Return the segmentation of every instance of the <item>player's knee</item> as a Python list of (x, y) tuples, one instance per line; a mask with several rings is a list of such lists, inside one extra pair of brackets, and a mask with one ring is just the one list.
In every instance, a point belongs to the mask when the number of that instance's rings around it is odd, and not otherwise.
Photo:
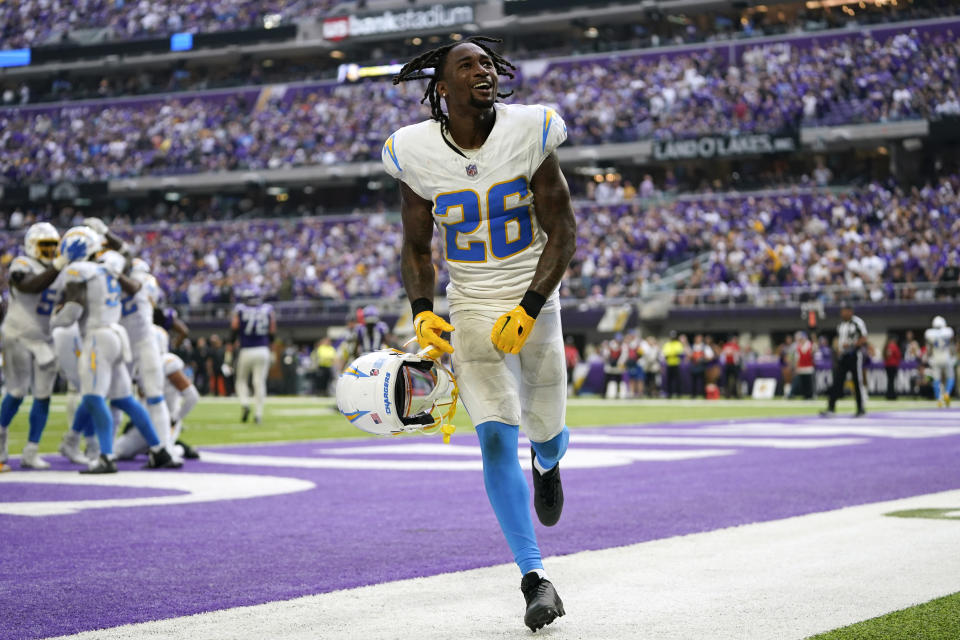
[(569, 440), (569, 430), (565, 425), (560, 432), (552, 438), (544, 442), (531, 442), (542, 463), (551, 466), (557, 462), (563, 455), (566, 451)]
[(479, 438), (482, 454), (485, 459), (497, 459), (509, 453), (516, 456), (517, 436), (518, 427), (495, 421), (489, 421), (475, 426)]

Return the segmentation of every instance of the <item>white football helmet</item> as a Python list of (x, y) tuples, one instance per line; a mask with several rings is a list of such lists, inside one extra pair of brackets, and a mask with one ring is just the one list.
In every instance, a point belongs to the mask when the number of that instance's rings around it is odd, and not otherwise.
[(60, 241), (60, 235), (54, 226), (47, 222), (40, 222), (30, 226), (26, 233), (24, 240), (24, 248), (26, 255), (39, 261), (45, 263), (51, 262), (57, 255), (57, 248)]
[(433, 433), (440, 429), (447, 444), (455, 428), (451, 423), (457, 407), (458, 389), (454, 376), (439, 362), (427, 357), (424, 353), (412, 354), (392, 349), (383, 349), (360, 356), (351, 363), (340, 376), (336, 388), (337, 405), (340, 412), (356, 427), (377, 435), (396, 435), (401, 433), (418, 431)]
[(126, 259), (118, 252), (114, 250), (108, 250), (103, 252), (97, 257), (97, 261), (101, 263), (115, 275), (118, 275), (123, 273), (126, 266)]
[(101, 250), (103, 243), (103, 238), (92, 229), (85, 226), (77, 226), (68, 230), (61, 239), (59, 247), (59, 253), (67, 258), (67, 263), (72, 262), (88, 260)]
[(945, 319), (941, 316), (936, 316), (932, 322), (932, 326), (939, 329), (947, 326)]
[(150, 271), (150, 267), (148, 263), (141, 258), (137, 257), (132, 259), (130, 269), (131, 274), (142, 273), (148, 274)]

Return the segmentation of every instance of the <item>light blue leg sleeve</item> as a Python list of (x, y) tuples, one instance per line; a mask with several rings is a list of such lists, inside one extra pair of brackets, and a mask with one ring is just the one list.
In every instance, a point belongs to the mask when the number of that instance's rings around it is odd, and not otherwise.
[(545, 442), (540, 443), (534, 442), (530, 442), (533, 448), (539, 462), (545, 471), (551, 469), (556, 465), (566, 452), (569, 440), (569, 431), (568, 427), (564, 426), (563, 430), (555, 437)]
[(19, 398), (6, 393), (0, 405), (0, 427), (7, 428), (12, 421), (18, 411), (23, 401), (23, 397)]
[(541, 555), (536, 539), (530, 508), (530, 497), (529, 488), (518, 458), (518, 426), (494, 421), (489, 421), (476, 426), (482, 452), (484, 483), (488, 497), (516, 562), (523, 574), (543, 567)]
[(111, 400), (111, 406), (121, 410), (129, 416), (132, 422), (144, 438), (150, 447), (156, 447), (160, 442), (148, 413), (141, 403), (140, 403), (132, 396), (118, 399)]
[(113, 451), (113, 420), (104, 397), (91, 394), (83, 396), (80, 410), (78, 410), (78, 414), (85, 409), (88, 413), (95, 427), (102, 454), (112, 457)]
[(29, 417), (29, 432), (28, 441), (35, 444), (39, 443), (48, 420), (50, 402), (50, 398), (40, 399), (34, 398)]

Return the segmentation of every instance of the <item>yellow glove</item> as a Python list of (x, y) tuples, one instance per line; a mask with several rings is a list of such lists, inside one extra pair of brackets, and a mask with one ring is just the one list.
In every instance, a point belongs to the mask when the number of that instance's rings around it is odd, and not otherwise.
[(518, 305), (515, 309), (499, 317), (494, 324), (491, 333), (491, 340), (493, 345), (505, 353), (518, 354), (532, 331), (536, 319), (531, 317), (522, 306)]
[(450, 343), (441, 337), (442, 332), (452, 332), (454, 327), (431, 311), (422, 311), (415, 318), (413, 323), (417, 341), (421, 348), (432, 347), (427, 354), (430, 358), (438, 359), (444, 353), (452, 354), (454, 350)]

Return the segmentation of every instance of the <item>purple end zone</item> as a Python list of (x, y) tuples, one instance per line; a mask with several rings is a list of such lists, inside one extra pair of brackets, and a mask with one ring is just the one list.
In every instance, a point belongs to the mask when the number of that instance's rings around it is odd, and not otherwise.
[[(11, 502), (31, 502), (48, 501), (53, 499), (66, 501), (118, 499), (165, 496), (183, 494), (175, 490), (124, 487), (61, 485), (53, 486), (45, 484), (32, 484), (28, 482), (17, 482), (18, 478), (11, 476), (9, 482), (0, 484), (0, 503)], [(0, 516), (0, 518), (6, 518), (10, 516)]]
[[(316, 489), (269, 497), (169, 506), (103, 509), (39, 518), (0, 515), (4, 572), (0, 580), (0, 638), (37, 638), (272, 601), (394, 580), (512, 562), (484, 492), (481, 471), (380, 471), (241, 466), (198, 461), (172, 473), (227, 473), (294, 477), (314, 481)], [(623, 466), (564, 470), (565, 511), (556, 528), (537, 527), (542, 549), (547, 556), (610, 547), (960, 487), (960, 435), (918, 439), (866, 438), (864, 444), (813, 449), (738, 448), (733, 455), (668, 462), (636, 462)], [(325, 448), (381, 446), (389, 440), (362, 440), (216, 448), (216, 452), (315, 458)], [(76, 487), (46, 486), (43, 500), (74, 499)], [(578, 434), (624, 433), (616, 428), (573, 430), (570, 447), (600, 446), (577, 443)], [(474, 434), (454, 436), (454, 444), (475, 445)], [(649, 446), (603, 444), (602, 448), (658, 448)], [(669, 449), (703, 448), (701, 444), (669, 445)], [(71, 468), (51, 455), (58, 468)], [(11, 495), (4, 487), (0, 501)]]

